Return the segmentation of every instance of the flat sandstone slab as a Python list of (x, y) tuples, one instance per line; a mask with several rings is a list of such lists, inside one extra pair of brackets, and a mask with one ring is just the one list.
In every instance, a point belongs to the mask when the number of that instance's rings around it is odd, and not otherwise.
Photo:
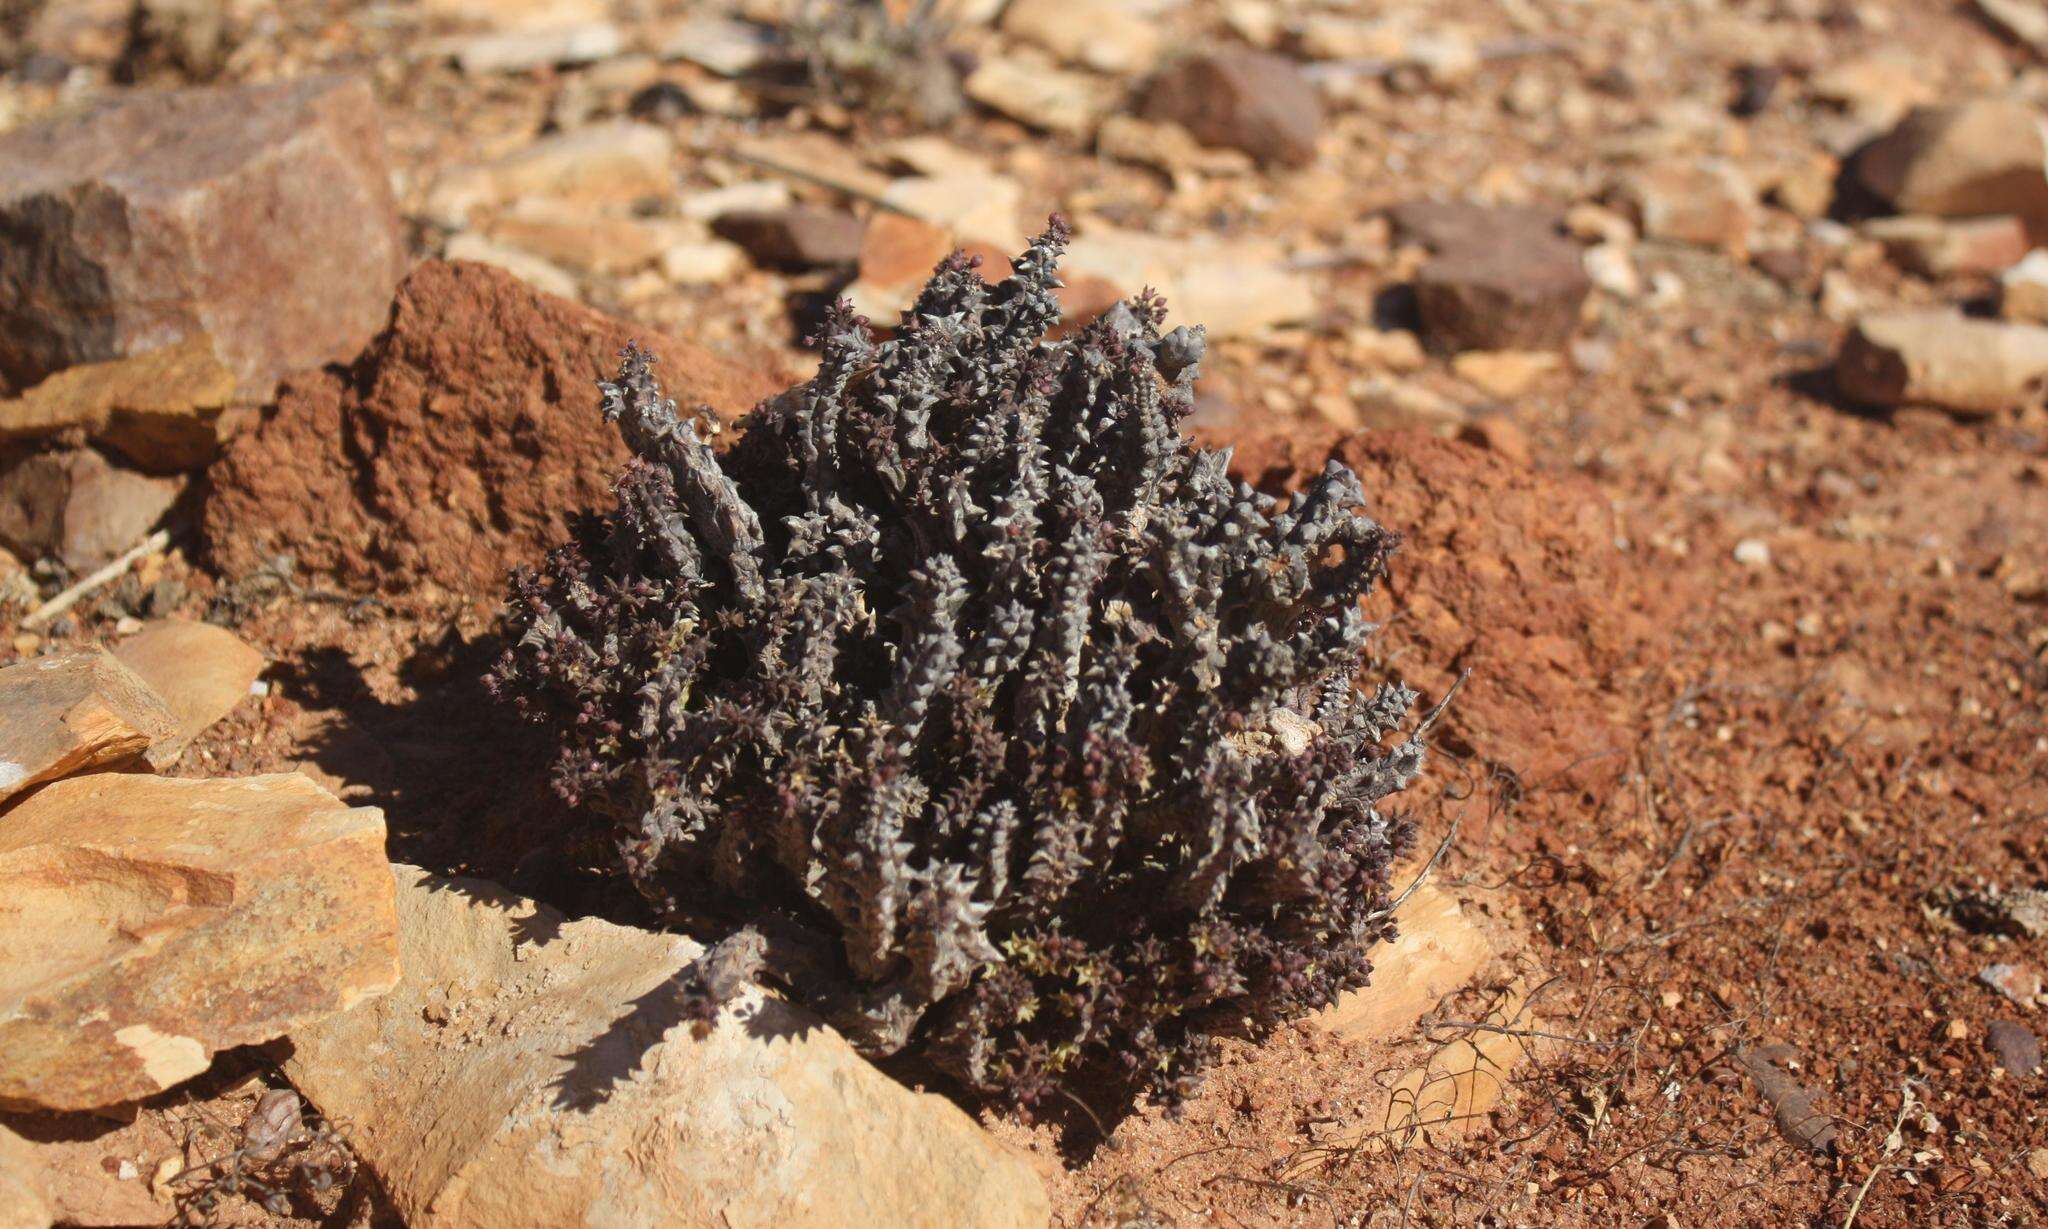
[(394, 993), (295, 1033), (286, 1074), (327, 1117), (348, 1123), (351, 1146), (374, 1169), (412, 1229), (665, 1226), (677, 1229), (841, 1229), (1003, 1229), (1047, 1224), (1049, 1204), (1030, 1161), (988, 1137), (960, 1110), (937, 1096), (914, 1093), (872, 1067), (814, 1017), (755, 988), (700, 1036), (683, 1019), (674, 979), (703, 949), (690, 939), (563, 916), (480, 881), (442, 879), (399, 865), (397, 876), (404, 978)]
[(172, 759), (205, 729), (221, 719), (246, 698), (265, 665), (263, 655), (231, 632), (211, 624), (175, 618), (155, 621), (116, 645), (112, 653), (163, 698), (176, 723), (175, 732), (157, 753)]
[(107, 773), (56, 782), (0, 816), (0, 1107), (67, 1111), (103, 1107), (156, 1094), (204, 1070), (217, 1049), (265, 1041), (384, 992), (398, 981), (397, 921), (380, 811), (347, 807), (305, 776), (286, 774), (231, 780), (190, 780)]
[(150, 750), (160, 741), (173, 737), (177, 720), (150, 686), (106, 651), (98, 647), (37, 658), (0, 669), (0, 802), (5, 802), (45, 782), (133, 761), (162, 762)]

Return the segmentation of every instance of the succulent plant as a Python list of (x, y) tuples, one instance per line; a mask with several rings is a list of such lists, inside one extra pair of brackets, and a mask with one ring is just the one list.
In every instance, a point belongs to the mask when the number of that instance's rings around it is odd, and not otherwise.
[(1064, 227), (1056, 217), (1001, 284), (987, 285), (964, 256), (943, 261), (891, 340), (881, 341), (843, 303), (828, 315), (817, 376), (755, 409), (723, 452), (661, 394), (646, 356), (630, 347), (603, 404), (635, 455), (617, 484), (617, 504), (510, 586), (514, 642), (493, 672), (494, 688), (559, 733), (558, 791), (617, 834), (625, 871), (675, 922), (744, 935), (745, 967), (781, 977), (869, 1054), (917, 1054), (981, 1093), (1029, 1106), (1062, 1087), (1179, 1097), (1223, 1030), (1264, 1029), (1367, 982), (1372, 946), (1389, 936), (1387, 872), (1413, 840), (1412, 822), (1377, 808), (1421, 771), (1428, 720), (1396, 740), (1417, 694), (1396, 682), (1362, 690), (1354, 681), (1371, 628), (1358, 600), (1382, 574), (1395, 539), (1366, 516), (1358, 479), (1336, 462), (1285, 506), (1227, 476), (1228, 454), (1195, 449), (1180, 431), (1205, 345), (1199, 328), (1161, 332), (1165, 306), (1148, 292), (1051, 343)]

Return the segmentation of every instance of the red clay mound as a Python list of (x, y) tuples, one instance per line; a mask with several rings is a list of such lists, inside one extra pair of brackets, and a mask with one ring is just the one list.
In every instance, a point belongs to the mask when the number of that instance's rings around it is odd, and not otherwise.
[(1205, 441), (1238, 446), (1234, 472), (1266, 490), (1298, 486), (1334, 455), (1360, 474), (1372, 516), (1404, 536), (1388, 585), (1372, 598), (1371, 612), (1385, 623), (1374, 649), (1396, 674), (1431, 697), (1440, 696), (1460, 671), (1472, 671), (1448, 718), (1449, 745), (1516, 773), (1526, 785), (1606, 783), (1623, 770), (1628, 737), (1622, 677), (1649, 630), (1633, 573), (1618, 547), (1615, 514), (1592, 484), (1574, 475), (1531, 469), (1487, 450), (1417, 432), (1366, 432), (1345, 437), (1314, 429), (1292, 435), (1251, 435)]
[(666, 391), (685, 407), (705, 404), (731, 416), (790, 383), (771, 370), (751, 368), (533, 289), (500, 270), (474, 264), (431, 261), (420, 264), (399, 288), (388, 327), (347, 370), (308, 374), (287, 382), (274, 415), (235, 442), (214, 469), (202, 525), (211, 561), (225, 576), (240, 576), (285, 553), (303, 570), (400, 596), (498, 595), (509, 567), (538, 559), (565, 535), (570, 515), (603, 504), (626, 452), (599, 412), (595, 381), (615, 370), (617, 350), (635, 337), (658, 357)]

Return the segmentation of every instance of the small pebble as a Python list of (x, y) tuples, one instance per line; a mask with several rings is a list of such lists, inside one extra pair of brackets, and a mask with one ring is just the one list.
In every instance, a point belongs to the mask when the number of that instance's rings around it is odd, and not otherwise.
[(2008, 1020), (1998, 1020), (1988, 1026), (1986, 1037), (1987, 1047), (2006, 1071), (2016, 1077), (2025, 1078), (2040, 1070), (2042, 1060), (2040, 1039), (2027, 1026)]
[(1768, 544), (1762, 540), (1753, 538), (1743, 540), (1735, 546), (1732, 554), (1735, 561), (1745, 567), (1758, 568), (1768, 567), (1772, 561), (1772, 553)]

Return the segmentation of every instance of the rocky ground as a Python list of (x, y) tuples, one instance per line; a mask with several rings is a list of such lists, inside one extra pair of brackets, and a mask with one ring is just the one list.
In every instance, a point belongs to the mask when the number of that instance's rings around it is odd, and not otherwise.
[[(238, 0), (0, 0), (0, 540), (7, 548), (0, 719), (0, 1224), (566, 1224), (602, 1205), (623, 1223), (868, 1223), (1122, 1225), (2027, 1225), (2048, 1213), (2041, 1040), (2048, 949), (2048, 145), (2048, 8), (2034, 0), (1452, 0), (945, 0), (931, 22), (908, 4)], [(941, 255), (965, 246), (993, 272), (1050, 211), (1074, 224), (1067, 308), (1078, 319), (1150, 284), (1213, 339), (1195, 434), (1276, 492), (1341, 459), (1360, 471), (1376, 517), (1404, 534), (1371, 669), (1440, 696), (1467, 671), (1420, 810), (1437, 859), (1373, 991), (1257, 1045), (1239, 1044), (1185, 1111), (1023, 1123), (907, 1090), (808, 1025), (786, 1047), (726, 1031), (643, 1050), (678, 1023), (658, 988), (695, 945), (650, 932), (589, 851), (561, 843), (532, 742), (481, 694), (504, 569), (535, 558), (604, 493), (623, 452), (597, 416), (593, 383), (628, 337), (655, 350), (673, 395), (731, 418), (808, 371), (807, 335), (834, 294), (886, 324)], [(111, 1002), (180, 1026), (115, 1029)], [(359, 855), (380, 826), (397, 873)], [(297, 838), (249, 849), (255, 823)], [(432, 1088), (438, 1119), (397, 1093)]]

